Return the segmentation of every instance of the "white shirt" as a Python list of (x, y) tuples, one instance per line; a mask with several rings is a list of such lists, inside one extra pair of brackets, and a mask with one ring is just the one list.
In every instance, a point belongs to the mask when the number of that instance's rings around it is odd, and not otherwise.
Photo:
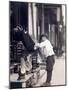
[(54, 55), (53, 47), (50, 42), (49, 40), (46, 40), (38, 44), (38, 45), (41, 49), (44, 56), (47, 57), (53, 55)]

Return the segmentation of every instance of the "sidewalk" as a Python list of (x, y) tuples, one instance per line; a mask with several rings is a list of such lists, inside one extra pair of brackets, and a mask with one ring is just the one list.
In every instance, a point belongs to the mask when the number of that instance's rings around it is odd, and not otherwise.
[(52, 85), (65, 85), (65, 54), (62, 55), (62, 56), (55, 59), (55, 63), (54, 68), (52, 80)]
[[(64, 54), (60, 57), (55, 57), (55, 63), (53, 72), (51, 84), (54, 85), (65, 85), (65, 54)], [(42, 82), (43, 84), (46, 80), (46, 78), (47, 74), (45, 70), (43, 70), (41, 71), (40, 69), (41, 74), (44, 73), (44, 76), (43, 74), (42, 78), (39, 79), (37, 84), (35, 85), (38, 86), (42, 85)]]

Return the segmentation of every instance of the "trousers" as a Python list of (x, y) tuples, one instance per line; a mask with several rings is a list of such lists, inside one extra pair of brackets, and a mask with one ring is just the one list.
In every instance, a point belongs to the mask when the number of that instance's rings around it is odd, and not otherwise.
[(53, 68), (55, 61), (54, 55), (50, 56), (48, 56), (46, 60), (46, 66), (47, 74), (47, 78), (46, 82), (50, 82), (52, 78), (52, 74)]

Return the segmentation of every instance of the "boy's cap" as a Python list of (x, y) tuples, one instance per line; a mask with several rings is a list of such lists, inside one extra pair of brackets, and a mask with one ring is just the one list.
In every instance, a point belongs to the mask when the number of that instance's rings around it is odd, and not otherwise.
[(40, 38), (41, 39), (43, 38), (41, 37), (45, 37), (48, 38), (48, 34), (42, 34)]

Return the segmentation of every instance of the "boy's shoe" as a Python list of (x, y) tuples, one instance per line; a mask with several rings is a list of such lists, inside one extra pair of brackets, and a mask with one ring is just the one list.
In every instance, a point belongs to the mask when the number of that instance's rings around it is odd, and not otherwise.
[(52, 85), (51, 84), (50, 82), (46, 82), (45, 85), (46, 86), (48, 87)]
[(44, 82), (42, 86), (45, 87), (50, 87), (51, 85), (51, 83), (49, 82), (45, 82), (45, 84)]

